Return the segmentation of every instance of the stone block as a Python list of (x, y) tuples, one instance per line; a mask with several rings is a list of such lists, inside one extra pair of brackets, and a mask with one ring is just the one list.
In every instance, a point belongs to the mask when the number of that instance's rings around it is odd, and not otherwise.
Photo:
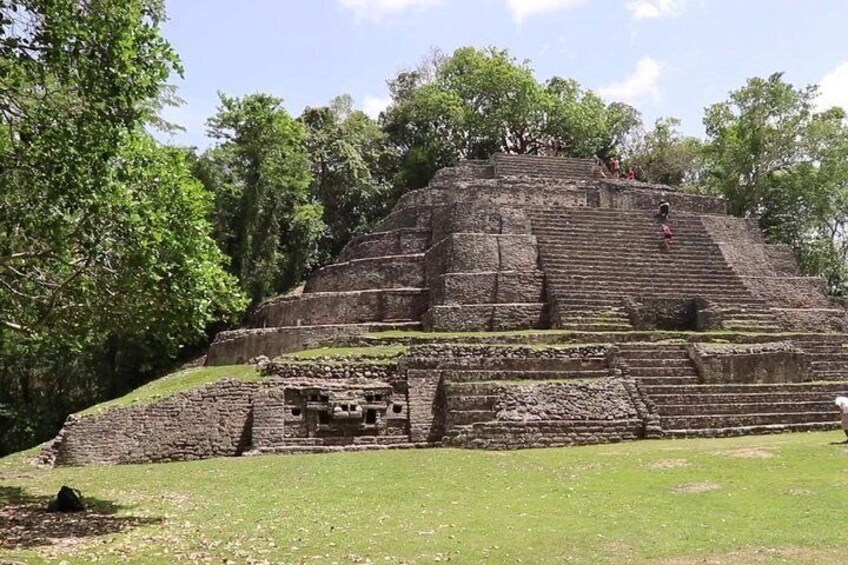
[(688, 346), (689, 354), (698, 371), (701, 381), (708, 384), (741, 383), (754, 383), (758, 384), (800, 382), (810, 379), (811, 373), (809, 356), (789, 342), (776, 342), (755, 344), (693, 344)]

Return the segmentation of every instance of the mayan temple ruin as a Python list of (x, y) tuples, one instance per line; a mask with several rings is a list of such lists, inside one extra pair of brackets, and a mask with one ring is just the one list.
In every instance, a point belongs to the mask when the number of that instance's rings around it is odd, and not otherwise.
[[(267, 301), (253, 314), (247, 327), (219, 334), (208, 351), (207, 365), (257, 364), (263, 377), (257, 380), (225, 379), (152, 403), (71, 417), (43, 456), (58, 465), (163, 461), (261, 453), (442, 446), (497, 449), (572, 445), (665, 437), (715, 436), (835, 429), (840, 419), (832, 398), (848, 392), (845, 303), (827, 296), (822, 279), (801, 276), (791, 248), (767, 244), (754, 221), (729, 216), (723, 199), (685, 193), (677, 188), (612, 178), (592, 160), (498, 154), (487, 161), (467, 161), (438, 172), (427, 187), (407, 193), (372, 231), (351, 241), (336, 262), (313, 272), (302, 291)], [(671, 250), (665, 250), (657, 204), (670, 203), (669, 226), (675, 231)], [(329, 347), (355, 353), (300, 356), (296, 352)]]

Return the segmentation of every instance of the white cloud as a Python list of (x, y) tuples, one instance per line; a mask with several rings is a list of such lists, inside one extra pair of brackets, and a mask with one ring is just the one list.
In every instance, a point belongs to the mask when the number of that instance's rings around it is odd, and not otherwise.
[(840, 106), (848, 112), (848, 61), (845, 61), (824, 76), (820, 82), (819, 89), (820, 94), (815, 102), (818, 109), (823, 110), (836, 106)]
[(363, 101), (362, 107), (364, 112), (373, 119), (377, 119), (382, 111), (386, 109), (391, 102), (391, 97), (380, 97), (366, 96)]
[(604, 98), (622, 102), (633, 103), (647, 99), (655, 101), (660, 100), (661, 92), (658, 83), (664, 64), (649, 57), (644, 57), (637, 62), (635, 70), (623, 80), (600, 87), (597, 92)]
[(633, 19), (648, 19), (666, 17), (676, 17), (684, 12), (686, 0), (630, 0), (626, 5), (627, 10), (630, 12)]
[(420, 10), (429, 8), (441, 4), (443, 0), (338, 0), (341, 6), (353, 11), (358, 21), (367, 20), (376, 22), (388, 17), (397, 15), (408, 10)]
[(529, 17), (551, 13), (568, 9), (585, 3), (589, 0), (506, 0), (514, 20), (519, 24)]

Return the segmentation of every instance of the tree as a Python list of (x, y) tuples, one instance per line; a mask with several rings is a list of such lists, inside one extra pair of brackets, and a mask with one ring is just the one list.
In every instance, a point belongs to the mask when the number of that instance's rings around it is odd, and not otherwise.
[(745, 87), (731, 93), (729, 99), (708, 108), (704, 120), (708, 140), (705, 149), (706, 166), (705, 181), (715, 190), (728, 198), (732, 213), (757, 217), (766, 231), (772, 227), (769, 216), (778, 212), (773, 206), (781, 200), (774, 193), (776, 177), (806, 159), (805, 140), (813, 116), (812, 103), (816, 87), (798, 89), (783, 81), (781, 73), (775, 73), (767, 79), (757, 78), (749, 79)]
[(195, 174), (215, 196), (214, 224), (217, 242), (231, 259), (230, 270), (237, 277), (254, 304), (275, 293), (287, 290), (302, 280), (315, 261), (318, 241), (323, 233), (322, 208), (310, 194), (310, 161), (306, 146), (306, 128), (286, 113), (280, 99), (264, 94), (235, 98), (221, 94), (218, 113), (207, 121), (210, 136), (218, 141), (217, 145), (202, 155), (195, 167)]
[[(125, 386), (138, 383), (137, 378), (170, 362), (181, 346), (205, 337), (206, 324), (226, 317), (243, 306), (233, 280), (221, 268), (222, 257), (210, 238), (203, 190), (191, 178), (181, 157), (155, 144), (142, 130), (170, 72), (181, 72), (176, 54), (161, 36), (162, 4), (156, 0), (96, 1), (0, 0), (0, 237), (0, 412), (10, 415), (0, 428), (0, 451), (55, 432), (56, 418)], [(125, 358), (121, 372), (113, 370), (118, 358)], [(118, 374), (128, 377), (126, 383), (114, 380)], [(132, 361), (125, 354), (133, 348)]]
[(312, 163), (312, 195), (323, 207), (326, 229), (320, 245), (320, 262), (325, 262), (336, 256), (351, 238), (362, 233), (385, 212), (389, 186), (381, 176), (384, 159), (388, 159), (385, 135), (376, 122), (360, 111), (353, 111), (350, 96), (341, 96), (334, 99), (328, 106), (305, 109), (299, 120), (307, 127), (307, 145)]
[(592, 92), (584, 92), (576, 81), (555, 77), (545, 84), (537, 82), (529, 63), (516, 61), (507, 51), (492, 48), (481, 50), (467, 47), (458, 49), (449, 57), (436, 56), (417, 69), (401, 73), (388, 83), (393, 101), (381, 118), (381, 123), (398, 155), (398, 184), (415, 188), (424, 185), (437, 169), (455, 164), (459, 159), (484, 159), (496, 152), (524, 154), (557, 154), (578, 157), (608, 156), (615, 152), (624, 135), (640, 122), (638, 112), (622, 103), (607, 105)]
[(692, 188), (697, 184), (700, 177), (703, 160), (703, 150), (702, 143), (698, 138), (684, 136), (679, 132), (680, 120), (673, 118), (661, 118), (656, 120), (653, 130), (642, 133), (635, 138), (626, 152), (626, 162), (628, 167), (632, 166), (637, 172), (640, 179), (644, 181)]
[(708, 137), (705, 147), (706, 166), (703, 181), (706, 188), (727, 197), (733, 214), (756, 218), (769, 240), (792, 245), (798, 253), (802, 269), (807, 273), (827, 277), (832, 293), (843, 294), (846, 290), (846, 261), (848, 254), (845, 238), (845, 219), (848, 215), (848, 127), (843, 109), (834, 109), (816, 113), (813, 102), (818, 90), (815, 86), (796, 88), (783, 80), (782, 74), (776, 73), (766, 79), (750, 78), (744, 87), (731, 93), (728, 100), (708, 108), (704, 121)]

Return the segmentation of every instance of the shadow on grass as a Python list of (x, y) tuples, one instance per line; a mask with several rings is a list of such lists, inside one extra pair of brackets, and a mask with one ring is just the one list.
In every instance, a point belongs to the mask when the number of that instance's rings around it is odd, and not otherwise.
[(88, 510), (84, 512), (68, 513), (49, 513), (46, 508), (52, 497), (31, 495), (20, 488), (0, 485), (0, 549), (23, 549), (56, 543), (66, 539), (76, 539), (122, 532), (136, 527), (163, 523), (162, 518), (153, 518), (115, 515), (122, 507), (110, 501), (84, 497)]

